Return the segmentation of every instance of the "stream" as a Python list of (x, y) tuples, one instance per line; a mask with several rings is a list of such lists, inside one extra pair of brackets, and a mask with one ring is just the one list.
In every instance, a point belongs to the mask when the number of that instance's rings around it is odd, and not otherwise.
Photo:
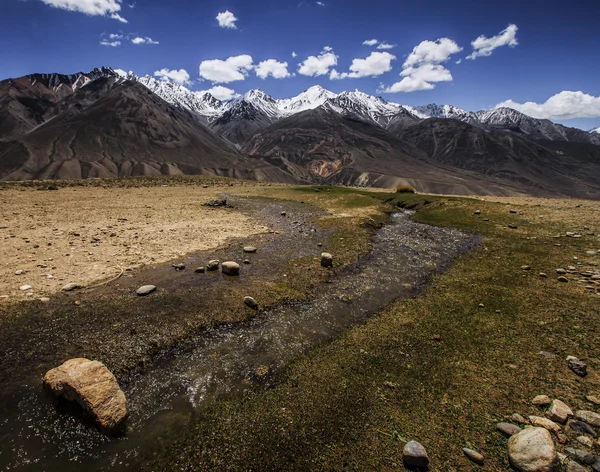
[(362, 257), (356, 265), (335, 274), (331, 280), (318, 288), (313, 301), (273, 307), (249, 322), (206, 331), (178, 350), (165, 354), (150, 367), (123, 382), (123, 387), (130, 408), (129, 431), (125, 437), (109, 438), (70, 416), (57, 411), (42, 393), (39, 384), (23, 385), (17, 401), (7, 416), (0, 419), (0, 470), (90, 471), (139, 469), (145, 458), (151, 457), (154, 443), (177, 440), (200, 408), (210, 408), (211, 403), (230, 396), (240, 395), (250, 388), (275, 383), (281, 370), (295, 358), (312, 347), (334, 339), (349, 328), (377, 314), (398, 299), (416, 296), (431, 275), (444, 269), (458, 255), (468, 250), (478, 242), (478, 238), (453, 229), (428, 226), (413, 222), (409, 211), (391, 214), (390, 223), (375, 233), (372, 252)]

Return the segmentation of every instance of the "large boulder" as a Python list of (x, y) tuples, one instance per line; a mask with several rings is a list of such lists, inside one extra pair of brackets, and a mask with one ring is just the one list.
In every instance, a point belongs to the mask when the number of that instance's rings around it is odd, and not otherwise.
[(80, 358), (76, 358), (68, 361), (58, 367), (47, 372), (43, 379), (44, 385), (56, 398), (61, 398), (71, 402), (76, 402), (83, 410), (85, 414), (90, 416), (103, 432), (110, 433), (116, 433), (121, 432), (128, 414), (127, 401), (114, 376), (101, 362)]
[(513, 467), (519, 471), (524, 472), (558, 472), (560, 469), (560, 463), (551, 435), (545, 428), (534, 427), (525, 429), (511, 437), (508, 442), (508, 453), (510, 462)]

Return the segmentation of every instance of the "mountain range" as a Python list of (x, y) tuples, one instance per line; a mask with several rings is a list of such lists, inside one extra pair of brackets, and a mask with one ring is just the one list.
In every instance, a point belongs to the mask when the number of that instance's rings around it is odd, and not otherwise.
[(289, 99), (276, 99), (261, 90), (252, 90), (225, 103), (206, 92), (193, 92), (186, 87), (147, 76), (121, 75), (106, 66), (83, 74), (36, 74), (0, 81), (0, 180), (106, 177), (171, 174), (207, 174), (296, 183), (324, 183), (386, 187), (407, 183), (422, 191), (443, 193), (556, 195), (600, 198), (600, 130), (585, 131), (530, 117), (508, 107), (474, 112), (447, 105), (406, 106), (357, 91), (336, 94), (317, 85)]

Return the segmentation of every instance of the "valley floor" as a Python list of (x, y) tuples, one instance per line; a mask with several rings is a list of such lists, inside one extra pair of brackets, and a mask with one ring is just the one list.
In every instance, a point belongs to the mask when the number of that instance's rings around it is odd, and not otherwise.
[[(145, 242), (137, 255), (102, 266), (93, 278), (108, 278), (120, 265), (159, 261), (204, 248), (219, 258), (240, 254), (239, 247), (248, 241), (274, 251), (257, 258), (256, 267), (271, 261), (272, 273), (257, 271), (234, 286), (216, 280), (199, 294), (192, 278), (179, 277), (177, 285), (168, 285), (172, 267), (135, 269), (132, 275), (91, 293), (51, 295), (53, 301), (43, 310), (32, 302), (12, 303), (12, 296), (0, 310), (0, 329), (3, 333), (0, 377), (6, 385), (1, 411), (20, 387), (13, 377), (39, 376), (65, 358), (85, 355), (104, 361), (125, 385), (142, 364), (149, 365), (155, 355), (216, 324), (247, 321), (252, 315), (240, 309), (238, 301), (250, 292), (268, 306), (309, 298), (330, 277), (326, 271), (314, 270), (321, 243), (336, 256), (337, 270), (353, 264), (361, 254), (369, 253), (373, 233), (387, 218), (386, 213), (407, 207), (416, 210), (416, 222), (455, 228), (483, 237), (480, 246), (457, 259), (447, 271), (435, 275), (417, 297), (400, 299), (383, 312), (332, 341), (296, 358), (268, 390), (259, 383), (245, 395), (219, 399), (176, 427), (180, 438), (159, 438), (152, 456), (142, 458), (148, 470), (402, 470), (402, 447), (406, 441), (417, 440), (427, 448), (433, 471), (466, 471), (479, 469), (463, 456), (463, 446), (478, 450), (486, 457), (486, 471), (509, 471), (505, 439), (494, 427), (515, 413), (544, 416), (530, 401), (539, 393), (561, 399), (574, 410), (598, 410), (585, 398), (600, 391), (600, 284), (578, 273), (598, 273), (600, 260), (600, 204), (591, 201), (517, 198), (466, 198), (400, 194), (327, 187), (289, 187), (219, 181), (212, 184), (190, 178), (163, 188), (155, 182), (142, 189), (64, 188), (57, 192), (37, 192), (21, 187), (0, 190), (5, 220), (16, 226), (14, 213), (58, 215), (43, 205), (46, 195), (55, 205), (73, 209), (79, 199), (91, 213), (103, 214), (98, 199), (94, 205), (85, 196), (136, 195), (131, 204), (112, 209), (105, 220), (72, 212), (61, 224), (42, 219), (51, 231), (78, 232), (87, 239), (100, 234), (101, 244), (84, 247), (100, 261), (109, 260), (113, 244), (101, 228), (133, 226), (121, 244), (135, 245), (135, 231)], [(131, 298), (131, 289), (149, 274), (163, 281), (169, 292), (143, 300)], [(198, 205), (223, 193), (254, 197), (246, 202), (239, 196), (234, 210), (208, 210)], [(20, 277), (8, 273), (7, 264), (30, 255), (24, 248), (4, 247), (2, 266), (12, 284)], [(590, 374), (582, 379), (568, 369), (565, 358), (571, 354), (587, 362)], [(193, 241), (190, 236), (202, 230), (205, 214), (210, 216), (209, 233)], [(155, 239), (178, 221), (185, 223), (165, 239)], [(560, 283), (555, 270), (570, 267), (567, 283)], [(269, 199), (262, 213), (252, 206), (256, 197)], [(235, 233), (222, 235), (218, 230), (221, 220)], [(65, 284), (73, 276), (65, 265)], [(579, 447), (571, 434), (567, 446)], [(21, 220), (22, 230), (36, 231)], [(39, 203), (27, 209), (20, 201)], [(311, 234), (300, 239), (298, 228)], [(279, 216), (284, 210), (294, 218)], [(123, 225), (113, 219), (128, 218)], [(568, 231), (581, 237), (566, 237)]]

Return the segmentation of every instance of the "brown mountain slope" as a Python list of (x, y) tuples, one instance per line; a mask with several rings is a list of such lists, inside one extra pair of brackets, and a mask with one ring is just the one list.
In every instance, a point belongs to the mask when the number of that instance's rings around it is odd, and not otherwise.
[(510, 195), (523, 191), (522, 187), (500, 179), (483, 180), (477, 173), (430, 161), (426, 153), (395, 137), (376, 125), (348, 117), (343, 117), (322, 107), (295, 115), (274, 124), (255, 137), (243, 150), (251, 156), (265, 157), (294, 174), (311, 181), (336, 184), (387, 187), (408, 183), (421, 191), (437, 193), (490, 194)]
[(111, 85), (110, 79), (102, 78), (83, 88), (61, 104), (66, 109), (20, 138), (0, 144), (0, 178), (7, 180), (108, 177), (142, 175), (179, 174), (200, 174), (204, 173), (244, 178), (257, 178), (262, 180), (295, 181), (289, 174), (263, 161), (242, 156), (223, 140), (204, 127), (189, 113), (171, 106), (140, 84), (126, 81)]
[[(586, 198), (600, 198), (600, 160), (593, 158), (592, 150), (600, 151), (597, 146), (563, 142), (558, 146), (553, 142), (553, 148), (562, 152), (556, 152), (540, 142), (528, 139), (522, 135), (506, 131), (485, 130), (460, 121), (447, 119), (428, 119), (400, 133), (399, 137), (424, 152), (433, 161), (480, 174), (485, 178), (499, 179), (512, 182), (530, 193), (542, 195), (572, 196)], [(581, 148), (587, 146), (590, 150), (588, 159), (581, 158)]]

